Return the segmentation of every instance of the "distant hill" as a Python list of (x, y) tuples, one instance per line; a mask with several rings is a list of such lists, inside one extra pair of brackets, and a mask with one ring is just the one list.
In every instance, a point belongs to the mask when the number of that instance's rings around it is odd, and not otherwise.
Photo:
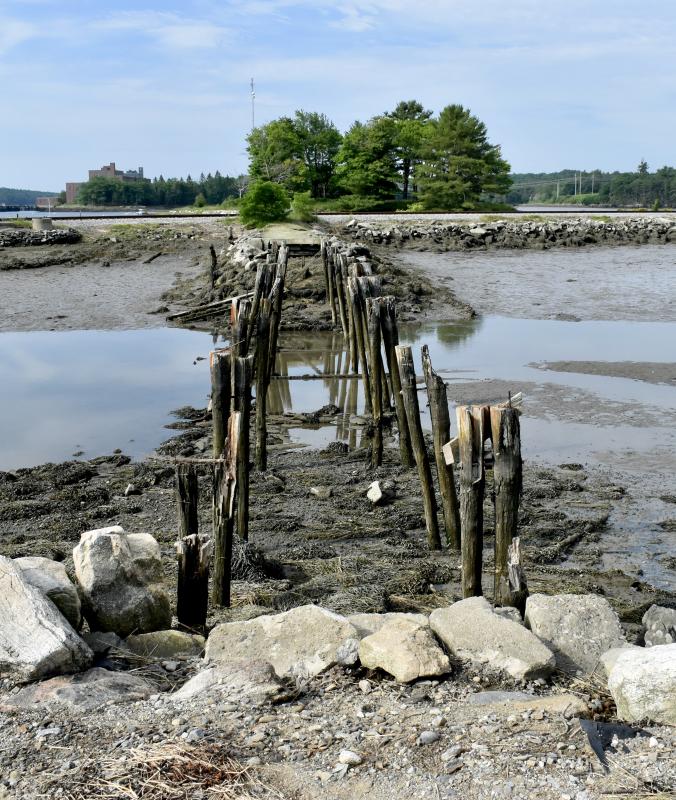
[(0, 205), (10, 205), (14, 206), (23, 205), (33, 205), (37, 197), (56, 197), (58, 193), (47, 191), (38, 191), (22, 189), (16, 189), (4, 187), (0, 187)]

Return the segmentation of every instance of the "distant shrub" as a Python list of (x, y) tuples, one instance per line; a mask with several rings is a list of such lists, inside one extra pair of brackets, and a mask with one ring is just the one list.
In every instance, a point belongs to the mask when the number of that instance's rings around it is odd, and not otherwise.
[(199, 193), (196, 197), (194, 201), (194, 206), (200, 208), (207, 206), (207, 201), (203, 193)]
[(291, 216), (295, 221), (308, 223), (315, 220), (314, 204), (311, 198), (310, 192), (296, 193), (294, 194), (291, 206)]
[(284, 220), (287, 216), (289, 208), (289, 200), (286, 192), (281, 185), (266, 181), (260, 181), (251, 185), (242, 199), (239, 207), (240, 217), (243, 224), (248, 227), (260, 227), (273, 222)]
[(661, 208), (661, 204), (659, 199), (655, 199), (655, 200), (652, 206), (652, 211), (656, 212), (660, 210)]

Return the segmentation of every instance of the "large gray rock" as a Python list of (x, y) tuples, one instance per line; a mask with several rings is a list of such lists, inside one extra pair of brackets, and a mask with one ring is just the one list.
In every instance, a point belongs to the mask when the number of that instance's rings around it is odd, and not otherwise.
[(132, 652), (145, 658), (158, 660), (171, 659), (184, 659), (199, 656), (204, 651), (205, 641), (203, 636), (175, 630), (167, 630), (129, 636), (125, 641), (126, 647)]
[(636, 722), (645, 719), (661, 724), (676, 725), (676, 643), (650, 648), (628, 649), (617, 658), (608, 678), (608, 687), (616, 704), (618, 717), (628, 722)]
[(76, 588), (69, 578), (64, 564), (47, 558), (35, 556), (16, 558), (15, 563), (21, 570), (27, 582), (41, 591), (48, 599), (52, 601), (75, 630), (79, 629), (81, 622), (81, 605), (79, 596)]
[(0, 676), (11, 676), (18, 680), (33, 680), (44, 676), (78, 671), (89, 666), (93, 658), (93, 653), (51, 601), (27, 581), (21, 569), (10, 559), (0, 556)]
[(652, 605), (648, 611), (643, 615), (642, 622), (646, 628), (645, 635), (645, 641), (646, 647), (675, 643), (676, 641), (676, 609), (673, 609)]
[(207, 641), (205, 658), (208, 663), (225, 664), (247, 659), (270, 663), (279, 677), (292, 676), (304, 677), (316, 675), (334, 665), (337, 660), (337, 651), (346, 639), (358, 638), (355, 627), (342, 616), (314, 605), (305, 605), (280, 614), (262, 616), (249, 621), (220, 624), (213, 629)]
[(82, 533), (80, 544), (73, 551), (76, 577), (82, 589), (84, 614), (92, 630), (112, 631), (123, 637), (131, 634), (167, 629), (171, 624), (171, 611), (168, 597), (162, 585), (163, 575), (159, 545), (150, 534), (126, 534), (119, 525)]
[(362, 637), (368, 636), (378, 631), (386, 624), (392, 621), (405, 619), (413, 621), (422, 626), (429, 626), (429, 619), (427, 615), (421, 613), (405, 612), (365, 613), (350, 614), (347, 618), (350, 623), (355, 626), (359, 635)]
[(413, 620), (404, 618), (389, 620), (376, 632), (362, 639), (359, 646), (359, 658), (363, 666), (372, 669), (382, 669), (394, 677), (398, 682), (407, 683), (422, 677), (438, 676), (450, 671), (450, 663), (448, 657), (439, 646), (429, 627)]
[(109, 705), (146, 699), (156, 691), (152, 685), (138, 676), (125, 672), (112, 672), (102, 668), (94, 668), (75, 676), (60, 676), (28, 686), (9, 698), (6, 705), (19, 708), (29, 709), (39, 706), (63, 705), (80, 710), (94, 710)]
[(246, 708), (284, 699), (289, 693), (289, 689), (277, 675), (269, 663), (257, 661), (243, 660), (213, 666), (199, 672), (172, 695), (172, 701), (180, 702), (191, 701), (197, 697), (201, 703), (224, 701), (241, 704)]
[(434, 610), (430, 616), (430, 625), (432, 629), (453, 654), (460, 658), (505, 671), (517, 680), (549, 676), (555, 665), (554, 655), (536, 636), (520, 624), (495, 612), (484, 597), (474, 597), (462, 600), (448, 607)]
[(573, 674), (591, 674), (596, 667), (602, 654), (613, 648), (627, 645), (617, 615), (605, 598), (597, 595), (577, 595), (567, 594), (550, 596), (542, 594), (534, 594), (529, 597), (526, 604), (525, 620), (530, 629), (555, 653), (558, 669)]
[(629, 649), (642, 650), (641, 647), (627, 643), (625, 646), (612, 648), (601, 655), (599, 659), (597, 667), (593, 673), (603, 680), (607, 680), (618, 658)]

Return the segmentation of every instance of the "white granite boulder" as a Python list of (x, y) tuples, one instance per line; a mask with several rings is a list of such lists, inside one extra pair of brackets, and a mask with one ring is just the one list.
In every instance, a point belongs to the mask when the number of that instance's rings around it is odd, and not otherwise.
[(34, 680), (45, 676), (78, 671), (87, 668), (93, 660), (93, 653), (55, 606), (42, 592), (27, 581), (22, 570), (10, 559), (0, 556), (0, 677), (10, 676), (21, 681)]
[(210, 664), (225, 664), (246, 659), (270, 663), (279, 677), (295, 676), (300, 677), (314, 676), (331, 667), (337, 662), (337, 652), (345, 640), (358, 638), (355, 627), (344, 617), (315, 605), (304, 605), (279, 614), (261, 616), (249, 621), (225, 623), (215, 626), (207, 640), (205, 659)]
[(652, 605), (644, 615), (642, 621), (646, 629), (644, 638), (646, 647), (651, 647), (660, 645), (676, 643), (676, 609), (674, 609)]
[(421, 613), (407, 612), (395, 612), (373, 613), (362, 612), (349, 615), (347, 618), (350, 623), (355, 626), (360, 637), (365, 637), (377, 632), (385, 625), (393, 621), (406, 619), (415, 622), (420, 625), (429, 627), (429, 619), (427, 615)]
[(380, 668), (391, 675), (400, 683), (407, 683), (422, 677), (439, 676), (450, 671), (450, 663), (448, 657), (441, 648), (428, 626), (410, 619), (401, 618), (388, 621), (374, 633), (362, 639), (359, 646), (359, 658), (363, 666), (372, 669)]
[(158, 542), (148, 533), (126, 534), (120, 525), (82, 533), (80, 544), (73, 551), (76, 577), (82, 590), (84, 615), (92, 630), (112, 631), (121, 636), (166, 629), (171, 626), (171, 613), (168, 595), (162, 586), (163, 574)]
[(525, 614), (526, 623), (533, 633), (545, 643), (555, 654), (558, 668), (567, 673), (589, 675), (594, 671), (602, 654), (613, 648), (626, 646), (626, 642), (616, 613), (605, 598), (597, 595), (575, 595), (571, 594), (555, 595), (533, 594), (527, 600)]
[(496, 613), (484, 597), (472, 597), (459, 601), (448, 607), (434, 610), (430, 616), (430, 626), (453, 655), (468, 661), (502, 670), (518, 680), (524, 680), (545, 677), (551, 673), (555, 665), (554, 655), (536, 636), (519, 623)]
[(129, 636), (124, 643), (130, 651), (145, 658), (158, 660), (171, 659), (185, 659), (200, 656), (205, 646), (205, 640), (203, 636), (176, 630), (165, 630)]
[(80, 599), (76, 588), (69, 578), (64, 564), (47, 558), (35, 556), (28, 556), (15, 559), (14, 563), (20, 568), (27, 582), (41, 591), (48, 599), (52, 601), (75, 630), (79, 629), (82, 620)]
[(647, 719), (655, 723), (676, 726), (676, 643), (648, 648), (634, 648), (628, 649), (617, 657), (608, 679), (608, 688), (616, 704), (618, 717), (628, 722), (636, 722)]

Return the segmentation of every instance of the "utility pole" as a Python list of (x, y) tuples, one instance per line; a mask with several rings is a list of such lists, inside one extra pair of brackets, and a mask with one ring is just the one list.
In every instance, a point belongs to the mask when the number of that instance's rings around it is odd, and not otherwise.
[(254, 80), (252, 77), (250, 84), (251, 90), (251, 128), (253, 132), (255, 125), (255, 87)]
[(557, 201), (559, 200), (560, 192), (560, 182), (561, 181), (557, 180), (556, 189), (556, 197)]

